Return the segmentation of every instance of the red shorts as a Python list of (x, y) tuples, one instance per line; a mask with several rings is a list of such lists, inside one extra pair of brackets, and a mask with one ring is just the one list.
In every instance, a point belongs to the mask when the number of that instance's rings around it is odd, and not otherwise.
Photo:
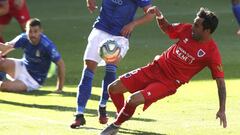
[(5, 25), (9, 23), (13, 17), (17, 20), (19, 24), (25, 24), (30, 18), (29, 12), (26, 4), (26, 1), (24, 0), (24, 4), (23, 4), (22, 8), (18, 9), (19, 8), (15, 7), (14, 2), (14, 0), (10, 0), (8, 1), (9, 3), (9, 13), (5, 15), (1, 16), (0, 17), (0, 24)]
[(161, 69), (156, 63), (152, 63), (142, 68), (135, 70), (124, 75), (120, 77), (120, 79), (124, 86), (128, 89), (130, 93), (133, 93), (137, 91), (141, 91), (142, 95), (143, 95), (145, 100), (145, 104), (143, 110), (145, 110), (154, 102), (167, 96), (171, 95), (175, 93), (177, 88), (181, 86), (182, 85), (175, 80), (172, 80), (168, 79), (168, 78)]

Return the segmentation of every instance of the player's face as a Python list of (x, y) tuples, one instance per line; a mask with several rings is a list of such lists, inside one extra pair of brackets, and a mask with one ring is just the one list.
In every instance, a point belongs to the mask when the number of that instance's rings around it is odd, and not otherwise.
[(202, 24), (204, 19), (197, 17), (194, 19), (194, 22), (192, 28), (192, 38), (198, 41), (202, 40), (203, 38), (204, 30)]
[(26, 27), (26, 34), (27, 32), (28, 39), (33, 45), (37, 45), (39, 43), (40, 39), (40, 37), (42, 30), (39, 26), (28, 26), (30, 27)]

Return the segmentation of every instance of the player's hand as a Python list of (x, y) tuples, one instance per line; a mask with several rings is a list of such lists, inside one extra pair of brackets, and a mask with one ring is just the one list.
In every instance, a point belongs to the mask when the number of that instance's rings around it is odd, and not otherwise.
[(157, 6), (153, 6), (151, 7), (147, 10), (147, 14), (155, 14), (157, 16), (162, 16), (162, 14), (160, 10), (159, 10)]
[(92, 12), (99, 7), (96, 6), (96, 0), (86, 0), (87, 4), (87, 7), (90, 13), (94, 13)]
[(216, 115), (216, 119), (218, 119), (219, 117), (220, 121), (220, 125), (224, 127), (222, 128), (226, 128), (227, 126), (227, 121), (226, 116), (224, 111), (221, 111), (219, 110)]
[(128, 24), (123, 27), (121, 31), (121, 35), (125, 37), (129, 37), (131, 33), (134, 29), (135, 28), (135, 24), (136, 23), (132, 22)]

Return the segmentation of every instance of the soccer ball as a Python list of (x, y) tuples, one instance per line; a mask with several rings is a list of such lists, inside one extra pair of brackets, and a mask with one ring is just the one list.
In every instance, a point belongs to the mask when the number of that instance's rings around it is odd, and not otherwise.
[(111, 39), (104, 41), (100, 47), (99, 52), (100, 55), (102, 59), (106, 62), (113, 62), (119, 58), (121, 49), (117, 42), (114, 40)]

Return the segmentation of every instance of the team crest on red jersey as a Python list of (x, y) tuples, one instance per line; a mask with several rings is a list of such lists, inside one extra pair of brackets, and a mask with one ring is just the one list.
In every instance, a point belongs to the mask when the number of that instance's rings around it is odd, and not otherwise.
[(199, 57), (203, 57), (206, 53), (201, 49), (199, 49), (197, 53), (198, 58)]

